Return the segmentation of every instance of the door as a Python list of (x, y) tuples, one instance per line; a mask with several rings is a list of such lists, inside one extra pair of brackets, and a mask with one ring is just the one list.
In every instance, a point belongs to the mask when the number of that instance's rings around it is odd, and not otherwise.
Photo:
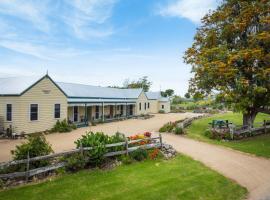
[(130, 108), (129, 115), (132, 116), (133, 114), (133, 105), (130, 105), (129, 110)]
[(74, 106), (73, 109), (73, 118), (74, 122), (78, 122), (78, 106)]

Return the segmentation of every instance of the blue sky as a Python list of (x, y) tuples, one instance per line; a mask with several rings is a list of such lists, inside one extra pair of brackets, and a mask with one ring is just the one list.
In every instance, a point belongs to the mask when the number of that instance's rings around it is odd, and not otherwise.
[(179, 94), (183, 95), (187, 91), (190, 75), (190, 66), (184, 64), (182, 57), (185, 50), (191, 46), (196, 29), (200, 23), (200, 18), (210, 9), (214, 9), (218, 3), (214, 0), (94, 0), (0, 0), (0, 77), (28, 75), (44, 75), (48, 69), (50, 77), (58, 81), (82, 83), (102, 86), (115, 85), (122, 85), (125, 79), (134, 80), (146, 75), (153, 83), (152, 90), (172, 88)]

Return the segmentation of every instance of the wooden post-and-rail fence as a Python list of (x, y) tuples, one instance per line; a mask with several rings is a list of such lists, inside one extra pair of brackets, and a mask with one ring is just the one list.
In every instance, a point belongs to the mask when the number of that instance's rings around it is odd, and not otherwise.
[[(83, 152), (92, 150), (96, 147), (83, 147), (80, 144), (80, 148), (68, 151), (41, 156), (30, 158), (29, 154), (28, 152), (27, 159), (20, 160), (16, 160), (7, 162), (0, 163), (0, 169), (4, 169), (10, 166), (12, 166), (22, 164), (26, 164), (26, 170), (22, 172), (16, 172), (5, 174), (0, 174), (0, 179), (8, 179), (15, 178), (24, 177), (27, 182), (29, 178), (33, 176), (61, 168), (65, 166), (67, 164), (64, 162), (57, 162), (51, 165), (43, 167), (33, 169), (29, 169), (30, 167), (30, 163), (33, 162), (37, 161), (53, 159), (58, 158), (64, 156), (71, 155), (77, 153), (81, 153), (83, 156)], [(124, 148), (122, 151), (110, 152), (105, 153), (103, 156), (106, 157), (111, 157), (119, 155), (124, 155), (124, 154), (128, 155), (129, 153), (141, 148), (146, 149), (158, 148), (162, 148), (162, 138), (160, 133), (159, 137), (139, 139), (137, 140), (129, 140), (126, 138), (125, 142), (121, 142), (112, 144), (108, 144), (104, 146), (107, 148), (115, 147), (119, 146), (123, 146)], [(143, 145), (139, 143), (143, 141), (149, 141), (151, 142)], [(134, 146), (130, 147), (130, 144), (136, 144), (136, 146)]]

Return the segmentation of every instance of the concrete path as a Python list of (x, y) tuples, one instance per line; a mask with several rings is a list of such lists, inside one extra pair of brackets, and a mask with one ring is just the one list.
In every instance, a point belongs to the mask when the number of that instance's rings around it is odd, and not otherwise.
[(163, 137), (166, 142), (174, 146), (178, 152), (180, 152), (190, 156), (194, 159), (199, 161), (203, 163), (214, 170), (233, 180), (237, 182), (241, 185), (247, 188), (249, 192), (248, 200), (270, 200), (270, 160), (262, 158), (257, 157), (237, 151), (228, 148), (210, 144), (193, 140), (182, 136), (178, 136), (170, 134), (164, 134)]

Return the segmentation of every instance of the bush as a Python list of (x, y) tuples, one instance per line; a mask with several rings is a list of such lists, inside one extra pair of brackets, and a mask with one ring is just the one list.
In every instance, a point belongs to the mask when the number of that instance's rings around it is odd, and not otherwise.
[(86, 162), (84, 157), (81, 153), (77, 153), (69, 156), (67, 156), (63, 159), (66, 163), (65, 168), (67, 171), (71, 171), (74, 172), (82, 169), (86, 166)]
[(204, 133), (205, 136), (211, 139), (213, 139), (212, 133), (208, 128)]
[(128, 165), (133, 163), (133, 161), (131, 157), (129, 156), (123, 155), (120, 157), (120, 161), (121, 160), (123, 164)]
[(147, 150), (143, 149), (139, 148), (141, 149), (138, 149), (130, 153), (130, 157), (135, 160), (138, 161), (142, 161), (146, 159), (147, 159), (148, 155), (148, 154)]
[(58, 133), (70, 132), (75, 129), (77, 128), (75, 124), (69, 124), (65, 118), (63, 121), (61, 121), (57, 120), (56, 124), (54, 126), (51, 130), (51, 132), (60, 132)]
[[(27, 142), (24, 143), (20, 145), (16, 146), (16, 149), (11, 151), (14, 160), (18, 160), (27, 159), (28, 153), (29, 151), (29, 154), (30, 158), (47, 155), (54, 152), (53, 151), (51, 145), (47, 142), (45, 136), (43, 135), (33, 135), (35, 136), (30, 136), (27, 138)], [(45, 160), (40, 160), (42, 161), (38, 161), (32, 162), (30, 164), (30, 169), (33, 168), (37, 168), (45, 166), (49, 164), (49, 161)], [(24, 169), (25, 168), (25, 164), (24, 166), (20, 166)]]
[(152, 150), (147, 151), (149, 152), (148, 153), (150, 159), (153, 160), (159, 157), (160, 153), (160, 150), (156, 148)]
[(184, 132), (182, 128), (180, 127), (175, 127), (174, 132), (176, 135), (184, 134)]
[(176, 124), (171, 122), (168, 122), (170, 123), (166, 123), (165, 125), (162, 125), (164, 126), (160, 128), (159, 131), (160, 132), (172, 132)]
[(160, 115), (161, 114), (165, 114), (165, 111), (163, 110), (159, 110)]
[(90, 159), (90, 164), (94, 164), (97, 165), (102, 163), (104, 154), (111, 151), (117, 151), (122, 150), (125, 148), (123, 146), (115, 147), (109, 148), (111, 149), (106, 148), (106, 144), (109, 144), (121, 142), (125, 141), (125, 137), (124, 135), (120, 133), (116, 133), (115, 135), (111, 136), (106, 135), (102, 132), (98, 132), (94, 133), (92, 132), (88, 132), (87, 134), (82, 136), (82, 138), (78, 139), (75, 143), (79, 149), (82, 144), (82, 147), (95, 147), (87, 153), (87, 155)]

